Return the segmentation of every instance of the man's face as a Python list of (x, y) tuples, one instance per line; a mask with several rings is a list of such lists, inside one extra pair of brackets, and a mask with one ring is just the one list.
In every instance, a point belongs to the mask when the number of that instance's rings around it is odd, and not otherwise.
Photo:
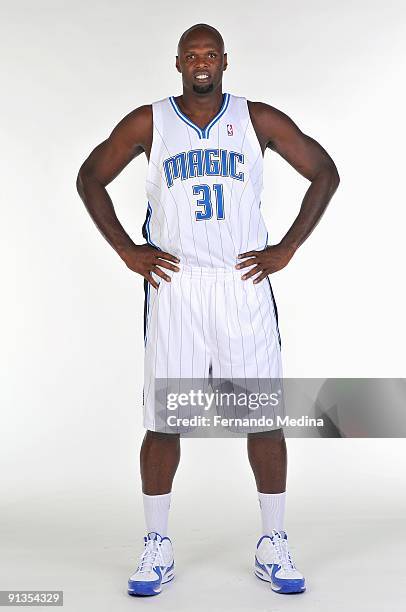
[(178, 70), (182, 75), (183, 84), (185, 89), (192, 90), (198, 94), (209, 94), (221, 84), (223, 71), (227, 68), (227, 56), (224, 52), (222, 44), (217, 37), (206, 31), (199, 32), (197, 31), (190, 34), (183, 42), (178, 51), (178, 55), (176, 59), (176, 66)]

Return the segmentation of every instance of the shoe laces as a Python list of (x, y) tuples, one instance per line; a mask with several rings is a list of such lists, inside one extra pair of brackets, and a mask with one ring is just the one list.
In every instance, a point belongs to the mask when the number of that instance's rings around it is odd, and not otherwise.
[(272, 534), (272, 542), (275, 550), (277, 554), (279, 564), (284, 570), (291, 571), (296, 570), (296, 568), (289, 551), (287, 539), (279, 532), (273, 529)]
[(145, 536), (145, 545), (144, 543), (145, 548), (141, 556), (140, 563), (138, 568), (138, 572), (143, 573), (148, 573), (152, 571), (156, 565), (164, 565), (160, 543), (154, 539), (149, 539)]

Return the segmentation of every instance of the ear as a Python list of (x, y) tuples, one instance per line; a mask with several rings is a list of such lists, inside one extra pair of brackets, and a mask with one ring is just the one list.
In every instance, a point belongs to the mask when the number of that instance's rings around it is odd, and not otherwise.
[(179, 61), (179, 57), (177, 55), (176, 58), (176, 63), (175, 61), (176, 68), (178, 72), (181, 72)]
[(228, 65), (227, 54), (228, 53), (224, 53), (224, 66), (223, 70), (226, 70)]

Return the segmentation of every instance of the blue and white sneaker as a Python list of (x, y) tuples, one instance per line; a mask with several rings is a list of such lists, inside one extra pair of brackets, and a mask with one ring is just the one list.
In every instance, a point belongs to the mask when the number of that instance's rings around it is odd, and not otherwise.
[(160, 594), (163, 585), (174, 578), (174, 560), (171, 540), (167, 537), (163, 537), (159, 534), (151, 531), (144, 539), (144, 551), (141, 556), (137, 570), (130, 577), (128, 581), (128, 594), (132, 596), (150, 596)]
[(292, 560), (288, 547), (287, 534), (283, 531), (272, 530), (271, 534), (262, 536), (258, 542), (255, 558), (255, 566), (254, 571), (256, 576), (262, 580), (270, 582), (273, 591), (284, 594), (300, 593), (306, 590), (304, 577), (296, 568)]

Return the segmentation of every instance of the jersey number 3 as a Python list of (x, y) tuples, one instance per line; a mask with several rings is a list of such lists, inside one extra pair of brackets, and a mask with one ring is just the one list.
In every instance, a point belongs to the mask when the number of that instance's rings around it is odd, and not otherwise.
[(216, 213), (218, 219), (224, 219), (224, 209), (223, 184), (213, 184), (211, 189), (209, 185), (205, 184), (201, 184), (192, 186), (193, 191), (193, 195), (202, 196), (196, 201), (196, 205), (202, 207), (200, 210), (195, 211), (195, 216), (196, 220), (207, 220), (213, 218), (212, 190), (214, 192)]

